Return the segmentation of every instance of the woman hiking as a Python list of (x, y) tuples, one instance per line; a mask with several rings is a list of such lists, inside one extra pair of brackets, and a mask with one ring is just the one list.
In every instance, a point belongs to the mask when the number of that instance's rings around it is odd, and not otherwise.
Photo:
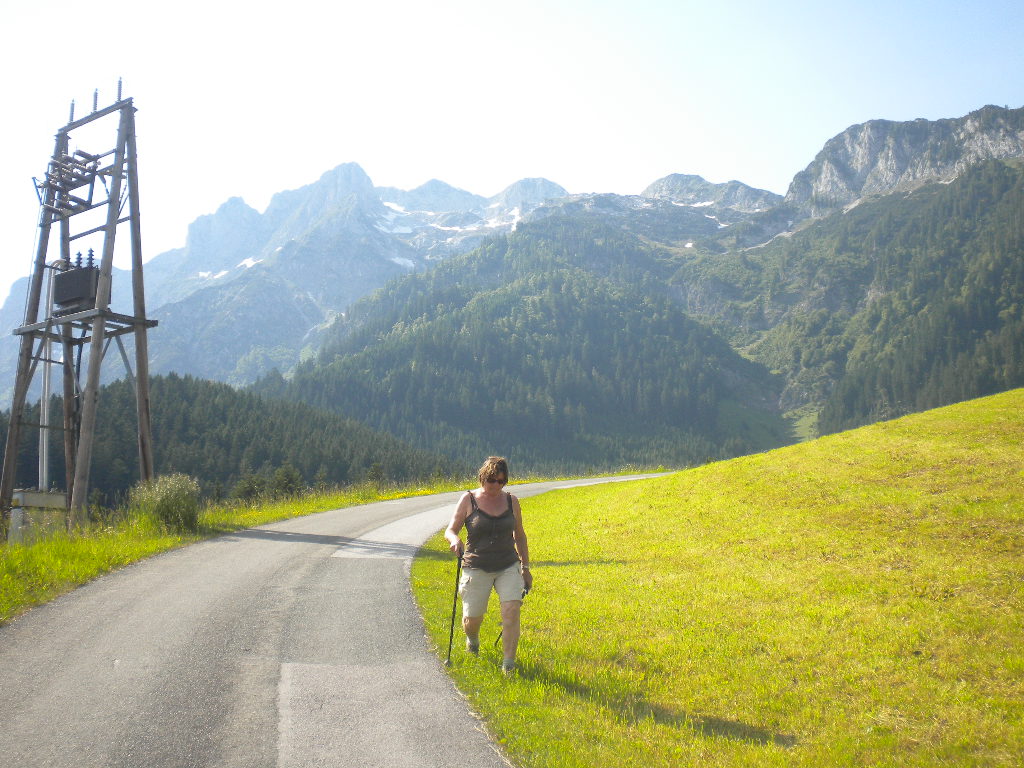
[[(509, 479), (507, 459), (500, 457), (488, 457), (478, 472), (480, 488), (465, 493), (459, 501), (445, 535), (452, 552), (462, 558), (463, 569), (459, 589), (463, 604), (463, 625), (467, 651), (475, 655), (479, 653), (479, 633), (492, 589), (498, 593), (501, 615), (503, 656), (502, 671), (509, 675), (514, 674), (517, 648), (520, 636), (520, 613), (523, 597), (532, 587), (528, 546), (519, 501), (515, 496), (503, 490)], [(459, 534), (464, 526), (467, 534), (465, 547)]]

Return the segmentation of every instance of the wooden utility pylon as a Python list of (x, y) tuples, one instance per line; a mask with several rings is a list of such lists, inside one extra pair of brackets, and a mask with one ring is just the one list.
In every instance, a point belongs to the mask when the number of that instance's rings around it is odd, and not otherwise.
[[(140, 478), (150, 480), (154, 475), (150, 417), (147, 330), (157, 324), (145, 316), (134, 109), (131, 98), (121, 99), (119, 83), (117, 102), (101, 110), (95, 107), (90, 115), (75, 121), (73, 104), (68, 124), (57, 132), (54, 152), (44, 179), (36, 182), (40, 198), (39, 239), (32, 270), (23, 325), (13, 331), (21, 340), (0, 488), (1, 528), (7, 529), (16, 479), (18, 446), (24, 426), (52, 429), (43, 418), (39, 426), (26, 423), (25, 403), (39, 362), (51, 365), (53, 344), (60, 345), (63, 376), (63, 423), (69, 527), (81, 521), (88, 499), (90, 466), (98, 412), (101, 363), (111, 342), (116, 342), (136, 389)], [(110, 310), (112, 269), (118, 225), (128, 223), (132, 265), (133, 315), (118, 314)], [(115, 148), (97, 154), (71, 148), (72, 132), (95, 134), (102, 119), (111, 124), (116, 116), (118, 123)], [(89, 238), (101, 241), (98, 267), (91, 257), (83, 263), (80, 252), (73, 262), (72, 249)], [(135, 374), (132, 378), (121, 336), (135, 333)], [(59, 256), (47, 264), (48, 249), (53, 234), (59, 239)], [(84, 385), (82, 381), (82, 356), (88, 345)], [(50, 404), (41, 402), (41, 413)]]

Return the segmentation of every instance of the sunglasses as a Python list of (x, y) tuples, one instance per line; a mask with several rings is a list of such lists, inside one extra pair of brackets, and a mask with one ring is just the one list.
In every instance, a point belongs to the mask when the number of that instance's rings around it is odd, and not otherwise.
[(485, 480), (485, 483), (496, 483), (504, 486), (507, 482), (507, 478), (502, 477), (500, 478), (489, 478)]

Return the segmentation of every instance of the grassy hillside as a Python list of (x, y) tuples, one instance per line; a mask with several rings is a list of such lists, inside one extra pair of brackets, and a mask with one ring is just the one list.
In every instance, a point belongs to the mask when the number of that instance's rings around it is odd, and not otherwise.
[[(494, 605), (485, 626), (480, 660), (456, 647), (452, 675), (515, 762), (524, 766), (629, 766), (1020, 765), (1024, 749), (1024, 390), (1018, 390), (753, 456), (712, 464), (656, 480), (562, 491), (523, 502), (537, 584), (526, 600), (520, 676), (506, 681), (498, 670)], [(441, 654), (446, 650), (454, 562), (424, 557), (413, 565), (414, 588)], [(437, 538), (426, 549), (447, 551)]]

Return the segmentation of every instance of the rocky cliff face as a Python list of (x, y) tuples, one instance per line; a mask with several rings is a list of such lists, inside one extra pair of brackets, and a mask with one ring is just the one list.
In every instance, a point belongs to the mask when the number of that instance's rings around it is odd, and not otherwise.
[(875, 120), (853, 126), (829, 141), (808, 167), (794, 177), (785, 199), (807, 216), (816, 217), (851, 204), (864, 197), (912, 188), (928, 181), (949, 181), (980, 160), (991, 158), (1000, 159), (1024, 156), (1024, 108), (1012, 109), (987, 106), (962, 118), (931, 121), (922, 119), (906, 122)]
[[(260, 249), (267, 236), (267, 227), (261, 215), (236, 196), (223, 203), (215, 213), (199, 217), (189, 226), (185, 247), (160, 254), (145, 265), (145, 275), (148, 305), (155, 306), (182, 299), (196, 291), (208, 287), (238, 268), (240, 264)], [(113, 295), (120, 296), (123, 292), (115, 291)]]

